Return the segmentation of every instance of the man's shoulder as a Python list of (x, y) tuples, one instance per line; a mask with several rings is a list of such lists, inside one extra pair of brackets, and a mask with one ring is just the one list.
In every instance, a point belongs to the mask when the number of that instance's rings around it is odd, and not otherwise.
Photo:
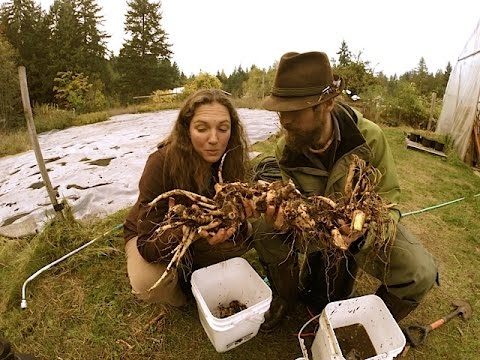
[(357, 125), (362, 134), (362, 135), (367, 136), (367, 135), (374, 136), (378, 136), (383, 134), (383, 131), (379, 125), (372, 121), (364, 117), (361, 117), (358, 122)]

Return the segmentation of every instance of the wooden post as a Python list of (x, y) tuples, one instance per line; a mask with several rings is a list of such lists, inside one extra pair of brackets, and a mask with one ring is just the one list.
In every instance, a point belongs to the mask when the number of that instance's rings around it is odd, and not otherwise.
[(375, 102), (375, 111), (374, 122), (378, 124), (380, 116), (381, 111), (379, 99), (376, 99)]
[(38, 141), (30, 103), (25, 66), (19, 66), (18, 70), (23, 108), (32, 145), (44, 184), (45, 185), (51, 202), (56, 213), (59, 218), (64, 219), (63, 212), (62, 214), (63, 204), (57, 203), (56, 193), (51, 184), (45, 164)]
[(431, 129), (433, 118), (435, 106), (436, 96), (436, 92), (432, 92), (431, 106), (430, 111), (430, 115), (427, 127), (427, 131), (428, 129), (430, 131)]

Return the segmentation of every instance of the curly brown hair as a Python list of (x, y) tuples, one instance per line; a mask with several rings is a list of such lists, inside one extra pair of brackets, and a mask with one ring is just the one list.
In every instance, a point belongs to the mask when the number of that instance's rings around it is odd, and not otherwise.
[(159, 146), (166, 146), (166, 159), (163, 176), (163, 181), (170, 188), (177, 188), (202, 193), (206, 184), (198, 184), (196, 179), (206, 177), (211, 170), (215, 177), (220, 164), (220, 160), (209, 168), (205, 168), (205, 162), (202, 158), (194, 149), (190, 137), (189, 127), (197, 108), (202, 105), (216, 103), (223, 105), (228, 109), (231, 121), (231, 135), (226, 150), (227, 154), (225, 158), (222, 170), (222, 177), (225, 182), (245, 181), (248, 170), (248, 159), (246, 135), (238, 114), (227, 93), (218, 89), (202, 89), (188, 97), (180, 110), (175, 124), (171, 133)]

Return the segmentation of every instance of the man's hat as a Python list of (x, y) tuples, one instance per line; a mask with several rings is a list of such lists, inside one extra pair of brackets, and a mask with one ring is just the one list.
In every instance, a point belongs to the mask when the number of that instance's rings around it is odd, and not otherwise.
[(304, 109), (322, 103), (339, 95), (345, 87), (343, 79), (333, 74), (330, 63), (326, 54), (322, 52), (309, 52), (305, 53), (289, 52), (282, 56), (278, 65), (271, 94), (265, 98), (262, 105), (265, 109), (273, 111), (294, 111)]

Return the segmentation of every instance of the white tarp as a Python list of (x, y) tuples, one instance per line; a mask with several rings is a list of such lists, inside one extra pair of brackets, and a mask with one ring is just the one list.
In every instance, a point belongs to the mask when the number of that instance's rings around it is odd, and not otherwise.
[(451, 135), (456, 149), (460, 157), (464, 159), (470, 142), (474, 123), (478, 117), (480, 96), (480, 20), (476, 28), (471, 37), (467, 42), (454, 67), (449, 79), (443, 100), (443, 105), (437, 126), (436, 131), (438, 133)]
[[(156, 113), (130, 114), (115, 116), (104, 122), (52, 132), (40, 134), (38, 138), (51, 182), (59, 196), (58, 200), (66, 199), (73, 209), (75, 218), (79, 220), (94, 217), (102, 217), (133, 205), (138, 195), (138, 182), (147, 158), (161, 140), (169, 134), (179, 110), (168, 110)], [(0, 235), (11, 236), (22, 236), (40, 230), (44, 224), (54, 213), (35, 158), (33, 150), (16, 155), (0, 158)], [(239, 114), (245, 127), (250, 144), (267, 138), (279, 129), (278, 117), (275, 113), (262, 110), (239, 109)]]

